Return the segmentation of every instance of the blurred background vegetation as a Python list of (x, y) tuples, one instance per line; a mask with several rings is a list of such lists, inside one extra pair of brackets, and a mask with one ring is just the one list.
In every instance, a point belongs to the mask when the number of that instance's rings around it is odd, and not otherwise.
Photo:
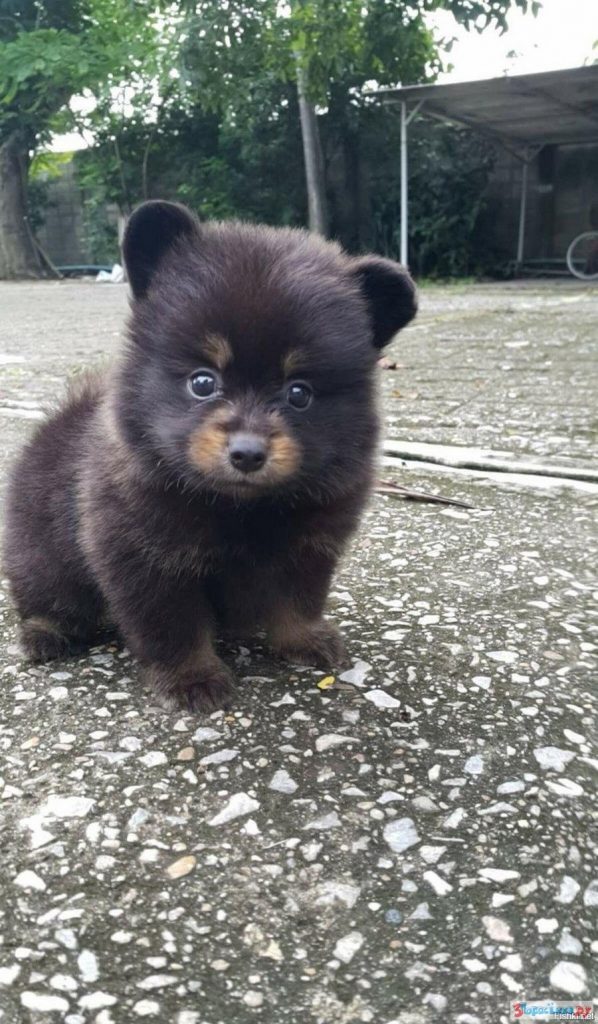
[[(31, 276), (48, 271), (34, 237), (47, 209), (49, 183), (65, 171), (65, 155), (47, 151), (55, 133), (77, 130), (87, 138), (88, 146), (74, 154), (74, 178), (84, 193), (85, 248), (93, 263), (110, 263), (118, 258), (118, 238), (107, 207), (125, 217), (139, 200), (158, 196), (186, 202), (204, 218), (240, 218), (284, 225), (305, 225), (309, 217), (300, 103), (312, 111), (326, 232), (354, 252), (372, 249), (399, 257), (399, 109), (373, 102), (366, 94), (370, 86), (433, 81), (448, 59), (451, 40), (437, 38), (429, 26), (429, 14), (436, 9), (451, 10), (456, 22), (481, 32), (488, 25), (504, 29), (509, 8), (538, 6), (526, 0), (397, 0), (191, 0), (150, 4), (142, 0), (0, 0), (0, 233), (0, 276)], [(486, 244), (493, 210), (484, 190), (496, 156), (491, 145), (466, 130), (416, 119), (410, 134), (411, 263), (418, 276), (478, 275), (499, 270), (501, 257)], [(1, 199), (14, 193), (12, 204)]]
[[(266, 109), (243, 123), (226, 124), (198, 109), (191, 115), (174, 114), (149, 140), (146, 128), (129, 123), (122, 124), (118, 133), (74, 155), (77, 179), (86, 192), (85, 217), (88, 246), (98, 264), (118, 259), (118, 242), (114, 228), (106, 219), (106, 203), (114, 203), (125, 213), (144, 198), (163, 197), (187, 203), (203, 218), (238, 218), (281, 225), (304, 226), (306, 222), (306, 195), (300, 131), (293, 92), (289, 88), (286, 106), (274, 120)], [(410, 141), (411, 264), (417, 276), (438, 277), (482, 275), (499, 271), (504, 256), (488, 247), (485, 225), (492, 217), (492, 200), (484, 192), (495, 158), (494, 148), (469, 131), (433, 122), (415, 122)], [(338, 152), (337, 126), (328, 122), (328, 114), (321, 118), (326, 167), (330, 234), (351, 251), (375, 250), (392, 258), (399, 257), (400, 198), (398, 168), (400, 118), (392, 110), (368, 108), (355, 114), (360, 126), (351, 140), (353, 167), (337, 166), (347, 155)]]

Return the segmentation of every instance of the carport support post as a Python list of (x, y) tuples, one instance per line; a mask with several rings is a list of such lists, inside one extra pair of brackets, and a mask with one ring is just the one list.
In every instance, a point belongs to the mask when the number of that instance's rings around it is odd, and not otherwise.
[(522, 177), (520, 203), (518, 238), (516, 261), (517, 270), (521, 267), (523, 261), (525, 234), (526, 209), (527, 205), (528, 177), (528, 170), (530, 158), (529, 152), (526, 149), (522, 159)]
[(408, 141), (408, 131), (407, 106), (406, 102), (402, 100), (401, 105), (400, 138), (400, 262), (406, 266), (408, 262)]
[(408, 130), (408, 126), (421, 107), (424, 101), (420, 100), (408, 115), (406, 101), (401, 101), (400, 142), (400, 262), (407, 267), (408, 261)]

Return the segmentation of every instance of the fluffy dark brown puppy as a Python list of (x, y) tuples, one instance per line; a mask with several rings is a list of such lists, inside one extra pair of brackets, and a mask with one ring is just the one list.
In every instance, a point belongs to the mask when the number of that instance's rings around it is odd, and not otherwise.
[(321, 616), (337, 558), (354, 529), (369, 492), (378, 429), (374, 377), (379, 349), (415, 315), (414, 285), (403, 267), (376, 257), (350, 258), (336, 246), (303, 232), (233, 224), (201, 225), (184, 207), (156, 201), (141, 206), (130, 219), (124, 242), (124, 256), (133, 293), (128, 345), (114, 373), (86, 381), (32, 438), (15, 469), (9, 492), (4, 562), (21, 620), (24, 649), (35, 660), (64, 655), (97, 638), (102, 623), (113, 622), (143, 666), (152, 688), (169, 705), (211, 710), (231, 701), (232, 675), (213, 647), (220, 630), (243, 634), (264, 627), (274, 650), (291, 659), (329, 667), (341, 661), (345, 650), (337, 630)]

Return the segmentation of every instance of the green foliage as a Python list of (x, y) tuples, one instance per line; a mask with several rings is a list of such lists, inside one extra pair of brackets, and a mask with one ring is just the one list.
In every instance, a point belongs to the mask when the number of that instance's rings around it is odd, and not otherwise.
[[(375, 246), (382, 235), (387, 249), (396, 253), (394, 233), (398, 218), (390, 213), (396, 192), (396, 174), (381, 198), (374, 183), (379, 170), (390, 166), (384, 119), (370, 110), (361, 90), (369, 83), (387, 84), (432, 81), (443, 65), (440, 44), (427, 24), (430, 12), (449, 9), (458, 23), (478, 32), (490, 25), (504, 32), (509, 9), (516, 7), (524, 11), (535, 6), (527, 0), (417, 0), (407, 4), (401, 0), (263, 0), (181, 0), (186, 24), (179, 65), (185, 94), (196, 97), (202, 107), (217, 112), (224, 126), (251, 135), (265, 83), (271, 89), (279, 82), (294, 86), (300, 65), (309, 98), (320, 107), (319, 122), (324, 148), (332, 232), (351, 250)], [(433, 272), (456, 272), (468, 263), (464, 240), (477, 224), (481, 213), (473, 199), (473, 186), (486, 175), (474, 160), (463, 187), (464, 200), (461, 207), (453, 191), (461, 191), (454, 173), (450, 189), (442, 189), (440, 177), (434, 188), (434, 206), (421, 208), (423, 220), (420, 234), (414, 238), (423, 265)], [(453, 254), (450, 268), (433, 267), (435, 244), (449, 245)], [(268, 220), (279, 217), (279, 211), (270, 206)], [(383, 131), (375, 138), (371, 129), (377, 122)], [(284, 176), (285, 188), (294, 171), (290, 167)]]
[(202, 218), (240, 218), (290, 224), (301, 224), (305, 199), (300, 135), (294, 91), (285, 85), (263, 86), (260, 104), (253, 107), (250, 116), (228, 120), (198, 107), (184, 111), (175, 103), (166, 105), (152, 124), (139, 117), (118, 118), (112, 113), (96, 130), (97, 146), (76, 154), (77, 177), (87, 196), (101, 197), (103, 202), (116, 203), (124, 213), (142, 199), (159, 196), (185, 202), (196, 210)]
[(413, 267), (416, 273), (437, 277), (478, 275), (489, 272), (496, 264), (498, 256), (489, 243), (492, 234), (489, 221), (490, 209), (486, 188), (497, 155), (491, 143), (470, 131), (423, 121), (413, 133), (410, 217), (411, 221), (410, 239)]
[(42, 227), (45, 222), (48, 212), (54, 204), (51, 196), (50, 185), (49, 181), (38, 178), (36, 180), (30, 181), (28, 189), (28, 219), (33, 232), (37, 232)]
[[(233, 217), (286, 225), (303, 224), (305, 201), (301, 147), (293, 89), (273, 89), (250, 119), (231, 124), (196, 108), (191, 115), (172, 112), (152, 139), (148, 167), (148, 194), (186, 202), (204, 219)], [(488, 246), (490, 210), (484, 194), (494, 157), (494, 149), (471, 132), (417, 119), (411, 127), (410, 163), (411, 261), (416, 274), (441, 278), (490, 272), (498, 257)], [(96, 225), (89, 233), (94, 261), (103, 262), (116, 257), (115, 228), (107, 228), (103, 203), (114, 202), (124, 209), (126, 200), (134, 204), (142, 199), (141, 166), (149, 135), (147, 126), (122, 122), (117, 138), (125, 176), (126, 193), (113, 142), (107, 138), (102, 146), (76, 154), (77, 175), (86, 192), (85, 217)], [(399, 118), (392, 109), (369, 105), (354, 112), (358, 123), (355, 130), (367, 162), (364, 169), (371, 198), (369, 210), (370, 232), (368, 247), (399, 259), (400, 198), (397, 159), (399, 148)], [(335, 129), (330, 112), (322, 118), (322, 130), (326, 140)], [(344, 237), (339, 229), (335, 232), (349, 248), (360, 248), (353, 237)]]
[(116, 223), (109, 215), (109, 211), (101, 193), (90, 193), (86, 198), (83, 213), (84, 232), (82, 241), (84, 251), (90, 253), (92, 263), (110, 265), (121, 260)]
[(515, 6), (524, 11), (530, 7), (530, 0), (413, 0), (408, 4), (401, 0), (288, 0), (285, 4), (275, 0), (180, 0), (180, 7), (186, 16), (185, 38), (181, 49), (185, 80), (202, 95), (204, 106), (218, 107), (233, 102), (237, 104), (252, 98), (254, 83), (264, 75), (279, 81), (295, 81), (297, 62), (305, 69), (311, 98), (321, 105), (329, 100), (335, 85), (341, 84), (348, 90), (375, 78), (380, 85), (433, 78), (442, 65), (437, 42), (427, 24), (426, 17), (435, 10), (451, 11), (458, 23), (480, 31), (489, 26), (505, 31), (508, 11)]
[[(317, 105), (327, 167), (333, 231), (350, 249), (370, 247), (398, 255), (398, 128), (396, 116), (362, 98), (364, 84), (432, 81), (442, 66), (442, 51), (426, 20), (431, 11), (450, 10), (459, 23), (479, 32), (489, 25), (504, 31), (509, 8), (534, 9), (536, 0), (361, 0), (187, 0), (152, 4), (145, 0), (0, 0), (0, 136), (18, 126), (33, 147), (59, 126), (63, 129), (75, 123), (93, 132), (97, 145), (76, 157), (77, 177), (85, 191), (87, 233), (96, 260), (103, 262), (117, 255), (115, 233), (102, 211), (113, 203), (125, 214), (141, 199), (159, 195), (188, 202), (204, 217), (239, 217), (283, 224), (301, 224), (305, 215), (305, 186), (296, 93), (297, 67), (304, 69), (309, 96)], [(417, 267), (422, 274), (473, 273), (485, 265), (483, 238), (477, 240), (485, 209), (480, 197), (491, 163), (491, 153), (466, 133), (414, 125), (411, 182), (413, 245)], [(69, 106), (70, 97), (83, 92), (90, 100), (89, 110), (75, 117)]]
[(145, 5), (131, 0), (38, 0), (17, 5), (10, 0), (0, 0), (0, 139), (17, 130), (31, 145), (47, 136), (53, 120), (65, 107), (72, 96), (85, 90), (92, 92), (105, 83), (132, 76), (142, 68), (150, 72), (154, 29)]
[[(489, 221), (491, 214), (486, 188), (496, 155), (491, 143), (472, 132), (433, 121), (422, 119), (413, 121), (410, 131), (409, 201), (410, 213), (410, 263), (417, 276), (446, 278), (453, 276), (476, 275), (493, 270), (498, 258), (488, 241), (492, 234)], [(387, 150), (396, 158), (391, 161), (381, 152), (376, 155), (376, 139), (372, 139), (375, 161), (372, 204), (377, 249), (397, 259), (400, 249), (400, 186), (395, 164), (400, 142), (398, 115), (385, 111), (386, 129), (384, 134)], [(381, 138), (379, 124), (376, 135)]]
[(39, 180), (47, 181), (59, 178), (72, 160), (74, 154), (67, 152), (61, 152), (41, 151), (33, 157), (29, 167), (29, 183)]
[(51, 196), (51, 183), (59, 178), (72, 160), (72, 153), (42, 152), (36, 154), (29, 165), (28, 178), (28, 212), (29, 222), (34, 232), (38, 231), (45, 222), (48, 210), (52, 207), (53, 203)]

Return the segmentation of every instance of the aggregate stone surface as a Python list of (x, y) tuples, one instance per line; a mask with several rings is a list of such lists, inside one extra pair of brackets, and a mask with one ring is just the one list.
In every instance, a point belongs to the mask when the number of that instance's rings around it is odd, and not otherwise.
[[(5, 582), (0, 597), (0, 1024), (128, 1024), (139, 1019), (176, 1024), (275, 1024), (373, 1022), (377, 1024), (503, 1024), (510, 1000), (548, 997), (579, 1002), (597, 993), (596, 733), (597, 565), (596, 496), (560, 486), (544, 491), (416, 471), (384, 469), (398, 483), (454, 496), (475, 506), (466, 511), (376, 495), (332, 589), (330, 613), (345, 631), (354, 666), (331, 681), (321, 671), (282, 665), (260, 645), (222, 649), (240, 681), (234, 708), (205, 717), (166, 713), (150, 704), (129, 653), (115, 646), (96, 648), (81, 658), (32, 667), (22, 660)], [(420, 320), (396, 341), (390, 353), (402, 366), (381, 373), (387, 434), (404, 440), (483, 445), (528, 455), (588, 462), (595, 453), (597, 403), (592, 399), (596, 293), (584, 288), (528, 285), (425, 289)], [(0, 286), (0, 453), (2, 474), (42, 409), (60, 394), (66, 374), (115, 354), (126, 309), (125, 287), (76, 283)]]

